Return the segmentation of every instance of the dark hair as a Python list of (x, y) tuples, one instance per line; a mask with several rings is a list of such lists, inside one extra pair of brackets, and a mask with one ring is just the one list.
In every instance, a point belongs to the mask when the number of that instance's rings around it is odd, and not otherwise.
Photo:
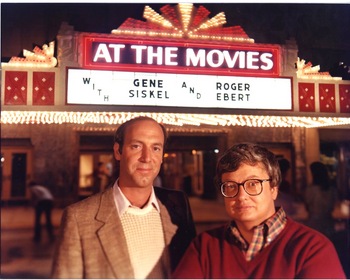
[(310, 164), (310, 169), (312, 174), (313, 180), (312, 179), (313, 184), (321, 186), (321, 189), (324, 190), (328, 190), (330, 187), (330, 180), (327, 167), (322, 163), (317, 161)]
[(118, 143), (119, 145), (119, 153), (122, 153), (122, 149), (124, 144), (125, 135), (125, 131), (126, 131), (128, 127), (135, 123), (139, 121), (143, 121), (148, 120), (152, 121), (158, 124), (161, 128), (163, 132), (164, 138), (164, 145), (165, 145), (167, 138), (167, 133), (165, 127), (161, 124), (157, 122), (157, 121), (150, 117), (145, 116), (141, 116), (129, 120), (120, 125), (115, 133), (114, 138), (114, 143)]
[(281, 173), (279, 165), (277, 159), (273, 153), (264, 147), (256, 144), (248, 143), (242, 143), (234, 145), (230, 148), (219, 158), (216, 169), (216, 176), (215, 180), (218, 185), (221, 183), (221, 178), (224, 173), (233, 172), (239, 169), (242, 164), (255, 165), (259, 163), (262, 163), (266, 169), (272, 186), (278, 186), (281, 182)]
[(285, 174), (290, 168), (290, 163), (286, 158), (282, 158), (278, 160), (279, 165), (281, 170), (282, 175), (286, 175)]

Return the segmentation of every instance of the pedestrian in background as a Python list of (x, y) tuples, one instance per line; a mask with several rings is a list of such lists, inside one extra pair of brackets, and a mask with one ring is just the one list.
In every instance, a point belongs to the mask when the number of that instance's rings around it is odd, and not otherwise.
[(206, 231), (197, 236), (189, 247), (172, 277), (180, 279), (186, 278), (215, 279), (219, 278), (244, 279), (265, 279), (276, 278), (280, 279), (293, 278), (328, 278), (333, 279), (346, 277), (336, 251), (330, 240), (320, 233), (287, 217), (282, 207), (275, 208), (274, 202), (278, 194), (278, 187), (281, 181), (281, 172), (276, 158), (274, 154), (262, 146), (253, 144), (237, 144), (226, 151), (219, 159), (216, 171), (216, 180), (224, 198), (226, 211), (233, 221), (220, 227)]
[(119, 177), (112, 186), (101, 192), (66, 208), (62, 217), (60, 236), (54, 256), (52, 271), (52, 278), (169, 278), (189, 244), (195, 235), (195, 228), (188, 199), (184, 192), (153, 186), (154, 180), (158, 174), (163, 160), (164, 147), (166, 140), (166, 129), (152, 118), (144, 117), (139, 117), (126, 122), (118, 128), (115, 135), (114, 154), (115, 159), (120, 162)]
[(296, 193), (297, 192), (293, 191), (292, 184), (287, 180), (287, 176), (290, 171), (290, 161), (285, 158), (279, 158), (278, 161), (281, 173), (281, 182), (278, 189), (278, 195), (275, 201), (275, 206), (277, 207), (282, 205), (283, 209), (288, 216), (294, 219), (298, 216), (298, 209), (301, 207), (305, 208), (303, 204), (299, 201), (297, 201), (296, 197)]
[(50, 241), (54, 241), (54, 237), (52, 221), (51, 217), (52, 213), (53, 205), (53, 201), (54, 197), (48, 188), (44, 186), (40, 185), (33, 181), (29, 183), (31, 195), (32, 204), (34, 205), (35, 211), (34, 237), (33, 238), (34, 242), (40, 242), (42, 237), (41, 232), (41, 218), (43, 214), (45, 215), (46, 227), (47, 233)]
[(321, 232), (329, 237), (331, 237), (334, 232), (334, 220), (332, 214), (336, 201), (336, 195), (335, 188), (331, 184), (329, 174), (326, 165), (318, 161), (317, 161), (310, 164), (310, 169), (312, 176), (312, 181), (311, 185), (307, 187), (305, 191), (304, 198), (306, 204), (306, 208), (309, 214), (306, 224), (311, 227)]
[(287, 176), (289, 171), (290, 171), (290, 162), (286, 158), (282, 158), (278, 160), (281, 172), (281, 182), (279, 186), (279, 192), (282, 192), (286, 194), (294, 195), (294, 191), (292, 189), (291, 183), (287, 180)]

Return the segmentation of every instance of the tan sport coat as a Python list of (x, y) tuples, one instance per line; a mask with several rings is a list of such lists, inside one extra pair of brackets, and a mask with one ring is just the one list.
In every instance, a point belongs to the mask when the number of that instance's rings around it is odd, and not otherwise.
[[(69, 206), (64, 210), (61, 223), (59, 239), (57, 241), (52, 268), (52, 278), (135, 278), (129, 257), (125, 238), (113, 197), (113, 188), (111, 187), (102, 192)], [(159, 204), (167, 251), (165, 262), (169, 278), (187, 247), (195, 235), (195, 228), (188, 200), (183, 192), (155, 187), (155, 193)]]

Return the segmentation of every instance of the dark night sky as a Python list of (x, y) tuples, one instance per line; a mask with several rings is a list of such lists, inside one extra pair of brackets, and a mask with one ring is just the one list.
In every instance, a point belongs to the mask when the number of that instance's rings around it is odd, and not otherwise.
[[(350, 5), (345, 3), (329, 4), (325, 3), (311, 4), (301, 4), (291, 3), (287, 4), (269, 3), (243, 3), (239, 4), (231, 3), (200, 3), (194, 2), (194, 6), (204, 5), (211, 13), (210, 18), (221, 12), (225, 12), (227, 23), (224, 27), (240, 25), (250, 37), (254, 39), (256, 43), (284, 44), (288, 39), (295, 38), (299, 49), (299, 57), (307, 61), (311, 61), (313, 65), (321, 65), (321, 71), (328, 71), (334, 65), (341, 61), (350, 66)], [(128, 17), (143, 20), (143, 7), (148, 5), (160, 14), (159, 8), (168, 3), (151, 2), (144, 4), (139, 2), (134, 4), (126, 3), (101, 3), (1, 3), (1, 32), (2, 62), (6, 61), (12, 56), (22, 56), (22, 49), (32, 50), (35, 45), (42, 45), (55, 39), (61, 24), (64, 20), (72, 25), (76, 31), (85, 32), (110, 33), (112, 29), (118, 28)], [(170, 2), (171, 5), (176, 5), (176, 2)]]

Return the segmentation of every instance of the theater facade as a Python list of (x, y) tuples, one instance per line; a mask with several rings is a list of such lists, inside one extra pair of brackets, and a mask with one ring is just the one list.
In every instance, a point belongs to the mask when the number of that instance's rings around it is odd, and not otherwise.
[(350, 147), (350, 82), (321, 71), (319, 67), (298, 57), (298, 45), (291, 39), (282, 45), (257, 43), (239, 26), (224, 27), (226, 20), (224, 11), (210, 18), (206, 7), (187, 4), (164, 5), (158, 12), (145, 5), (143, 19), (127, 18), (122, 25), (107, 34), (80, 32), (68, 24), (63, 22), (54, 42), (23, 51), (23, 57), (12, 57), (10, 61), (2, 64), (1, 105), (1, 141), (2, 203), (26, 202), (29, 198), (28, 181), (34, 180), (51, 187), (58, 204), (63, 206), (104, 188), (118, 175), (118, 164), (112, 157), (113, 135), (117, 127), (126, 120), (141, 115), (149, 116), (164, 124), (169, 135), (160, 177), (164, 187), (183, 190), (192, 195), (215, 200), (218, 192), (213, 182), (217, 157), (232, 144), (238, 142), (255, 142), (268, 146), (278, 157), (290, 160), (291, 169), (287, 179), (291, 182), (296, 193), (301, 193), (310, 181), (309, 164), (318, 159), (327, 164), (340, 197), (344, 198), (349, 195)]

